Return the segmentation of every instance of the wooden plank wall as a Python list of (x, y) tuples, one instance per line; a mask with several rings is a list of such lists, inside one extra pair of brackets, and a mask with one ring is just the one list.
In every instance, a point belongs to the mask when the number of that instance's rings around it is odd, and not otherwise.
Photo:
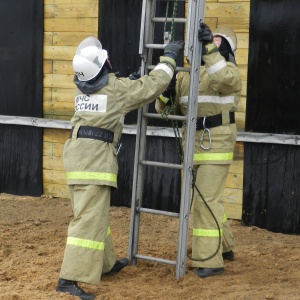
[[(236, 115), (236, 119), (238, 131), (244, 131), (245, 122), (246, 102), (247, 75), (248, 57), (249, 31), (250, 5), (250, 0), (206, 0), (205, 21), (211, 28), (213, 30), (219, 26), (229, 26), (233, 28), (237, 35), (238, 43), (238, 48), (236, 52), (236, 61), (241, 74), (243, 86), (242, 91), (242, 95)], [(223, 197), (224, 205), (228, 218), (241, 219), (242, 213), (243, 180), (243, 158), (244, 156), (243, 143), (237, 142), (235, 149), (234, 161), (230, 168), (230, 172), (227, 179), (226, 188)]]
[[(74, 111), (74, 99), (73, 95), (74, 91), (72, 61), (76, 48), (82, 39), (91, 35), (98, 36), (98, 0), (44, 0), (44, 89), (43, 108), (44, 118), (66, 120), (70, 120)], [(69, 191), (67, 186), (63, 164), (62, 154), (63, 146), (69, 134), (69, 130), (45, 129), (43, 136), (43, 174), (44, 194), (51, 195), (58, 197), (69, 198)]]
[[(44, 12), (45, 16), (44, 25), (44, 89), (43, 110), (45, 118), (53, 119), (70, 120), (73, 113), (73, 74), (71, 62), (77, 46), (84, 37), (91, 35), (97, 36), (98, 24), (98, 0), (44, 0)], [(230, 26), (236, 31), (238, 38), (237, 63), (242, 75), (243, 85), (242, 97), (236, 117), (239, 132), (244, 130), (246, 97), (249, 26), (250, 0), (206, 0), (205, 21), (213, 30), (220, 25)], [(69, 198), (69, 192), (67, 187), (63, 165), (62, 154), (63, 145), (69, 134), (69, 130), (45, 129), (43, 137), (43, 172), (44, 194), (60, 197)], [(237, 143), (234, 162), (231, 167), (226, 186), (224, 201), (228, 217), (237, 219), (241, 219), (243, 179), (243, 143)]]

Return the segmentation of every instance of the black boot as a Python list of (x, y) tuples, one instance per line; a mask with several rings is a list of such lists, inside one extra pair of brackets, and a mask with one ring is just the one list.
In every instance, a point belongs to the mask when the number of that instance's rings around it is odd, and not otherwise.
[(234, 253), (231, 249), (230, 251), (223, 253), (222, 254), (223, 259), (227, 260), (234, 261)]
[(117, 260), (114, 265), (112, 269), (109, 272), (105, 273), (104, 274), (104, 275), (108, 275), (111, 276), (116, 274), (122, 269), (127, 266), (128, 266), (129, 262), (127, 258), (122, 258), (118, 260)]
[(87, 293), (83, 290), (77, 285), (77, 282), (63, 279), (59, 279), (58, 284), (56, 290), (58, 292), (63, 292), (68, 293), (71, 295), (80, 297), (81, 300), (92, 300), (96, 298), (96, 296), (90, 293)]
[(219, 275), (223, 273), (224, 272), (224, 268), (197, 268), (199, 269), (192, 271), (195, 273), (199, 276), (199, 277), (204, 278), (216, 275)]

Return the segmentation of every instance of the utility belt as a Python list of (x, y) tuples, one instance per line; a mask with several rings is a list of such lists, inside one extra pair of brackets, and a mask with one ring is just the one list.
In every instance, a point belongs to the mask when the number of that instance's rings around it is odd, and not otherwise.
[[(197, 118), (196, 129), (199, 130), (207, 129), (224, 125), (222, 121), (222, 114), (219, 114), (217, 115), (205, 117), (199, 117)], [(229, 123), (231, 124), (235, 123), (235, 116), (234, 112), (229, 112)]]
[[(100, 140), (108, 143), (112, 143), (114, 140), (114, 132), (110, 131), (111, 130), (96, 127), (90, 126), (80, 126), (77, 133), (77, 138), (86, 138)], [(70, 135), (70, 138), (72, 138), (74, 127), (72, 127)]]

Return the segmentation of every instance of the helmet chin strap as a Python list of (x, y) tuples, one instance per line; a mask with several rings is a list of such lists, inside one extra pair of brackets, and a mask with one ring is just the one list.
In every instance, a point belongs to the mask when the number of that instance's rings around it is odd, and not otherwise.
[(107, 58), (105, 62), (105, 67), (111, 71), (112, 71), (112, 67), (109, 59)]
[(84, 93), (85, 94), (90, 94), (98, 91), (102, 89), (108, 82), (108, 74), (107, 70), (104, 66), (98, 75), (93, 79), (89, 81), (85, 81), (85, 82), (78, 80), (78, 78), (75, 74), (74, 78), (74, 82), (80, 91)]

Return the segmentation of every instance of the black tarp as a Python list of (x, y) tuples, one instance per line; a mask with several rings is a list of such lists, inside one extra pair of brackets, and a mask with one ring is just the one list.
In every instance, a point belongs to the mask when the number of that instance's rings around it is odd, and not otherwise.
[[(43, 1), (37, 0), (28, 0), (24, 1), (14, 0), (0, 0), (0, 113), (2, 115), (36, 117), (42, 117), (43, 59)], [(29, 126), (13, 125), (8, 125), (0, 124), (0, 151), (1, 155), (0, 164), (0, 192), (4, 192), (19, 195), (25, 195), (40, 196), (43, 190), (42, 185), (42, 129)]]
[[(299, 74), (300, 64), (300, 20), (298, 12), (300, 7), (300, 2), (296, 0), (251, 0), (250, 5), (250, 29), (248, 75), (246, 123), (246, 131), (279, 134), (300, 134), (300, 120), (299, 116), (300, 94), (300, 78)], [(297, 190), (300, 185), (299, 167), (300, 159), (298, 146), (250, 143), (245, 143), (243, 209), (242, 220), (245, 225), (256, 225), (273, 231), (289, 233), (300, 233), (300, 195)]]
[[(138, 69), (142, 63), (139, 54), (140, 25), (142, 8), (142, 0), (99, 0), (99, 38), (104, 48), (108, 50), (110, 59), (115, 72), (119, 72), (121, 76), (127, 76)], [(177, 170), (146, 167), (146, 172), (143, 201), (143, 207), (148, 207), (156, 209), (163, 209), (171, 211), (178, 211), (180, 203), (180, 172)], [(131, 201), (133, 166), (135, 143), (135, 135), (123, 134), (121, 142), (122, 147), (118, 156), (119, 168), (118, 184), (119, 188), (112, 194), (112, 205), (118, 205), (131, 206)], [(152, 137), (147, 139), (147, 155), (149, 160), (179, 163), (179, 158), (175, 138)], [(154, 43), (163, 44), (164, 30), (164, 23), (156, 24), (155, 31)], [(156, 16), (165, 17), (166, 13), (167, 1), (157, 1)], [(167, 121), (156, 119), (149, 119), (148, 125), (153, 126), (172, 127), (171, 123)], [(183, 39), (184, 35), (184, 28), (183, 24), (176, 24), (175, 29), (175, 39)], [(137, 111), (132, 111), (126, 117), (125, 124), (136, 124)], [(177, 17), (184, 17), (184, 2), (179, 1), (177, 9)], [(159, 60), (159, 56), (163, 54), (163, 50), (155, 50), (153, 56), (153, 64), (157, 64)], [(173, 10), (173, 3), (170, 2), (168, 16), (172, 18)], [(155, 112), (154, 103), (149, 105), (149, 112)], [(170, 31), (170, 24), (167, 24), (167, 30)], [(182, 65), (182, 61), (180, 59), (177, 64)]]

